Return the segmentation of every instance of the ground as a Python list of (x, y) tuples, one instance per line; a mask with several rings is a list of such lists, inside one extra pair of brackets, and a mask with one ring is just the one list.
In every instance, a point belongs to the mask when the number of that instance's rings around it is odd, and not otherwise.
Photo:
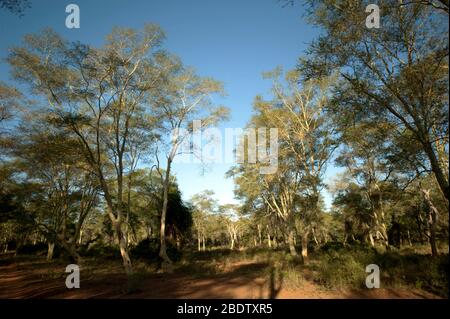
[(66, 289), (65, 284), (65, 268), (67, 264), (61, 261), (54, 261), (49, 263), (42, 257), (11, 258), (0, 260), (0, 298), (157, 298), (293, 298), (297, 299), (350, 298), (438, 298), (440, 297), (420, 289), (408, 287), (401, 288), (357, 289), (344, 288), (340, 289), (326, 289), (314, 282), (313, 274), (304, 273), (300, 283), (287, 285), (281, 274), (273, 268), (268, 269), (267, 264), (253, 260), (243, 261), (230, 261), (222, 265), (221, 272), (213, 273), (191, 271), (192, 267), (180, 267), (172, 274), (166, 274), (158, 273), (151, 267), (142, 262), (135, 264), (136, 274), (129, 281), (124, 274), (120, 262), (116, 260), (104, 260), (92, 259), (84, 260), (81, 269), (81, 289)]

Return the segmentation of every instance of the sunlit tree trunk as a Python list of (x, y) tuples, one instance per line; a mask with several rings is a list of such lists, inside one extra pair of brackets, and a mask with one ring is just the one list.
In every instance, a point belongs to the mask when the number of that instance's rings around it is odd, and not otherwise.
[(314, 241), (315, 242), (317, 247), (321, 246), (320, 245), (317, 239), (314, 228), (312, 228), (312, 233)]
[(54, 252), (55, 243), (53, 242), (48, 242), (47, 245), (48, 243), (47, 259), (48, 261), (52, 260)]
[(307, 260), (308, 256), (308, 237), (309, 233), (310, 232), (306, 231), (302, 234), (302, 244), (301, 255), (303, 259), (304, 263)]
[(292, 230), (290, 230), (288, 236), (288, 240), (289, 248), (291, 256), (297, 256), (297, 254), (294, 242), (294, 231)]
[(438, 211), (431, 200), (430, 194), (430, 190), (428, 190), (422, 189), (422, 192), (429, 208), (428, 218), (429, 232), (429, 242), (431, 247), (432, 255), (433, 256), (437, 256), (438, 254), (436, 243), (436, 226)]
[(262, 243), (262, 234), (261, 227), (258, 223), (257, 227), (258, 231), (259, 244), (261, 247)]
[(171, 167), (172, 155), (176, 151), (173, 149), (168, 159), (167, 166), (165, 174), (163, 194), (163, 204), (160, 222), (160, 250), (159, 255), (163, 261), (162, 265), (165, 270), (171, 272), (172, 270), (172, 262), (167, 254), (166, 247), (166, 219), (168, 204), (168, 198), (170, 179), (170, 173)]
[(369, 232), (368, 236), (372, 247), (375, 247), (374, 239), (372, 234), (373, 233)]
[(132, 267), (131, 260), (129, 256), (127, 246), (126, 239), (121, 229), (121, 224), (116, 222), (114, 226), (116, 241), (118, 243), (123, 263), (124, 268), (127, 275), (128, 274), (129, 275), (133, 273)]
[(198, 249), (198, 251), (201, 251), (201, 235), (199, 229), (197, 232)]

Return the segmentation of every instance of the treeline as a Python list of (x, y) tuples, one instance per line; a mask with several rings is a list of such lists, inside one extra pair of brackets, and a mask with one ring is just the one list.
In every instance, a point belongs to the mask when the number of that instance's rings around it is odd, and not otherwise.
[[(236, 194), (244, 203), (244, 212), (252, 217), (252, 224), (264, 232), (268, 244), (281, 233), (288, 244), (292, 255), (297, 255), (297, 240), (301, 241), (301, 256), (305, 259), (308, 255), (308, 245), (313, 242), (318, 245), (328, 241), (338, 241), (345, 244), (357, 242), (388, 247), (429, 242), (433, 256), (437, 254), (437, 240), (448, 241), (448, 201), (449, 195), (448, 172), (448, 4), (443, 1), (418, 2), (384, 1), (380, 4), (381, 24), (379, 29), (365, 28), (365, 1), (306, 1), (307, 19), (321, 29), (321, 34), (309, 47), (306, 54), (299, 59), (297, 69), (287, 72), (277, 69), (266, 74), (273, 82), (272, 98), (266, 99), (257, 95), (254, 104), (254, 114), (247, 127), (278, 127), (279, 146), (278, 169), (275, 174), (258, 174), (260, 164), (241, 164), (228, 171), (236, 183)], [(334, 178), (332, 185), (325, 185), (323, 178), (327, 165), (332, 162), (345, 170)], [(326, 188), (334, 194), (331, 212), (325, 212), (320, 192)]]
[[(183, 65), (180, 59), (162, 48), (164, 33), (155, 25), (146, 25), (141, 31), (116, 27), (106, 38), (103, 47), (95, 47), (77, 42), (68, 42), (51, 30), (25, 36), (21, 46), (11, 48), (7, 61), (11, 69), (11, 75), (30, 92), (27, 97), (16, 89), (5, 84), (0, 85), (2, 131), (1, 178), (2, 222), (12, 219), (13, 223), (2, 223), (2, 243), (6, 244), (11, 237), (19, 242), (45, 240), (49, 246), (49, 259), (55, 244), (63, 248), (77, 262), (80, 258), (77, 251), (84, 242), (85, 228), (89, 223), (97, 225), (103, 239), (111, 234), (120, 252), (126, 273), (133, 273), (129, 249), (141, 228), (159, 235), (159, 253), (164, 268), (171, 269), (172, 262), (166, 252), (166, 236), (171, 236), (179, 241), (182, 232), (190, 227), (190, 208), (183, 202), (171, 171), (172, 163), (188, 133), (192, 130), (192, 120), (202, 120), (202, 128), (214, 125), (228, 116), (228, 109), (212, 102), (212, 96), (223, 93), (222, 84), (214, 79), (198, 76), (193, 69)], [(102, 230), (102, 224), (109, 226)]]
[[(28, 243), (46, 243), (49, 259), (56, 245), (78, 263), (81, 252), (97, 241), (119, 249), (126, 273), (132, 273), (131, 249), (147, 238), (157, 238), (158, 255), (164, 269), (171, 270), (172, 262), (167, 253), (167, 246), (188, 247), (201, 251), (215, 246), (240, 247), (286, 247), (292, 255), (308, 259), (308, 248), (334, 242), (350, 246), (359, 243), (387, 248), (429, 243), (433, 255), (438, 255), (438, 241), (448, 242), (448, 151), (448, 7), (443, 1), (438, 7), (422, 2), (385, 1), (379, 6), (382, 16), (380, 29), (368, 29), (365, 25), (365, 2), (348, 0), (305, 1), (308, 20), (323, 30), (294, 69), (286, 72), (278, 68), (264, 75), (274, 83), (271, 97), (256, 96), (248, 128), (278, 128), (278, 167), (274, 174), (260, 174), (263, 163), (241, 163), (230, 169), (227, 175), (235, 180), (236, 194), (243, 205), (218, 205), (209, 191), (194, 196), (189, 203), (183, 202), (175, 178), (171, 172), (172, 164), (192, 127), (192, 120), (202, 120), (202, 128), (215, 125), (228, 117), (228, 109), (213, 102), (212, 95), (224, 93), (221, 82), (198, 75), (162, 47), (164, 33), (154, 24), (138, 30), (115, 28), (101, 47), (66, 41), (50, 30), (26, 36), (20, 46), (11, 49), (8, 59), (12, 75), (29, 94), (5, 84), (0, 85), (1, 152), (0, 181), (0, 243), (4, 251)], [(343, 169), (329, 186), (325, 184), (324, 176), (331, 163)], [(332, 207), (327, 211), (322, 195), (327, 188), (333, 195)], [(243, 138), (244, 150), (248, 143)]]

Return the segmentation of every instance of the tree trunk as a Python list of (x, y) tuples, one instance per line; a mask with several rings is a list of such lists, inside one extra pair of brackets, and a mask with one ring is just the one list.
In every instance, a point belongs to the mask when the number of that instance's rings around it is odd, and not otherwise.
[(410, 246), (412, 246), (411, 237), (410, 236), (410, 232), (411, 231), (407, 230), (407, 234), (409, 245)]
[(436, 243), (436, 226), (438, 210), (437, 209), (434, 205), (431, 200), (430, 194), (430, 190), (428, 190), (422, 189), (422, 192), (427, 203), (429, 207), (429, 214), (428, 218), (429, 230), (429, 240), (433, 257), (438, 255), (438, 253)]
[(315, 242), (317, 247), (321, 246), (320, 245), (316, 237), (314, 227), (312, 230), (313, 238)]
[(257, 227), (258, 229), (259, 245), (260, 247), (262, 244), (262, 234), (260, 225), (258, 223)]
[(168, 207), (168, 197), (170, 178), (171, 160), (169, 157), (168, 161), (165, 176), (164, 183), (163, 200), (163, 204), (161, 216), (160, 229), (160, 249), (159, 256), (162, 258), (163, 262), (162, 264), (163, 270), (170, 272), (172, 271), (172, 262), (167, 254), (166, 245), (166, 238), (165, 234), (167, 209)]
[(302, 244), (301, 255), (303, 259), (303, 260), (305, 263), (308, 257), (308, 238), (309, 232), (307, 231), (305, 231), (302, 236)]
[(295, 231), (291, 230), (288, 235), (288, 242), (291, 256), (297, 256), (297, 254), (294, 242), (294, 232)]
[(47, 257), (47, 261), (48, 261), (52, 260), (54, 252), (55, 243), (53, 242), (48, 242), (48, 248)]
[(440, 165), (436, 154), (434, 149), (430, 142), (426, 141), (425, 141), (421, 144), (423, 144), (425, 152), (429, 158), (432, 170), (435, 176), (441, 190), (447, 200), (448, 202), (449, 200), (449, 182), (444, 173)]
[(203, 245), (202, 250), (205, 251), (206, 249), (205, 241), (205, 237), (203, 234), (202, 239), (202, 247)]
[(375, 247), (374, 239), (372, 233), (369, 232), (368, 236), (370, 240), (371, 246), (374, 247)]
[(430, 210), (430, 244), (432, 252), (432, 256), (438, 256), (438, 253), (436, 243), (436, 213), (435, 215), (434, 211)]
[(270, 238), (270, 233), (267, 233), (268, 241), (268, 247), (271, 248), (272, 248), (271, 237)]
[(147, 238), (151, 239), (149, 238), (151, 238), (152, 230), (151, 226), (147, 226), (146, 228), (147, 234)]
[(121, 229), (121, 223), (116, 222), (114, 226), (115, 232), (116, 240), (118, 243), (123, 263), (124, 268), (127, 275), (131, 275), (133, 273), (131, 261), (130, 257), (129, 257), (126, 239)]

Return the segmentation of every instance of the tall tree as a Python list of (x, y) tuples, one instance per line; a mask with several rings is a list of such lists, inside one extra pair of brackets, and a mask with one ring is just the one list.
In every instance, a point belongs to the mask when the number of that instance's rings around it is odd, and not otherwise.
[(161, 212), (160, 237), (160, 256), (163, 260), (163, 267), (170, 271), (172, 263), (166, 252), (166, 218), (168, 206), (170, 177), (172, 164), (176, 156), (181, 152), (180, 147), (182, 144), (187, 142), (193, 131), (194, 127), (194, 120), (200, 121), (202, 128), (210, 127), (227, 118), (229, 112), (227, 108), (222, 106), (216, 105), (211, 101), (211, 96), (215, 94), (223, 94), (222, 84), (214, 79), (198, 76), (192, 69), (184, 67), (178, 59), (174, 59), (168, 68), (171, 72), (168, 72), (164, 89), (160, 90), (158, 95), (153, 98), (153, 102), (156, 106), (156, 111), (159, 117), (163, 119), (161, 129), (164, 135), (170, 137), (166, 142), (165, 165), (164, 175), (158, 164), (158, 169), (163, 180), (163, 203)]
[(309, 19), (324, 30), (321, 36), (310, 45), (308, 56), (300, 60), (299, 68), (304, 71), (305, 78), (316, 78), (332, 72), (339, 72), (342, 83), (336, 97), (340, 106), (351, 106), (362, 115), (371, 116), (375, 114), (382, 116), (384, 122), (390, 123), (410, 137), (410, 144), (415, 143), (426, 156), (430, 167), (445, 198), (449, 199), (448, 161), (448, 120), (448, 14), (442, 14), (443, 10), (436, 10), (436, 5), (449, 9), (445, 1), (409, 1), (408, 6), (396, 0), (385, 1), (379, 6), (382, 13), (381, 27), (370, 29), (365, 26), (365, 2), (325, 0), (309, 2)]
[(125, 184), (124, 175), (133, 171), (136, 164), (129, 160), (134, 150), (133, 143), (140, 140), (131, 137), (139, 134), (142, 140), (148, 136), (154, 122), (148, 102), (150, 93), (160, 81), (162, 71), (159, 65), (164, 59), (164, 54), (156, 51), (163, 38), (163, 32), (155, 25), (147, 25), (139, 32), (132, 29), (115, 28), (107, 37), (105, 47), (97, 48), (79, 43), (69, 43), (49, 29), (38, 35), (29, 35), (25, 37), (23, 46), (12, 49), (8, 60), (15, 78), (29, 84), (35, 94), (43, 96), (50, 105), (55, 124), (64, 128), (78, 139), (80, 149), (92, 171), (97, 178), (107, 205), (107, 212), (114, 230), (117, 244), (119, 246), (125, 270), (128, 274), (133, 271), (127, 247), (124, 223), (126, 210), (124, 194)]

